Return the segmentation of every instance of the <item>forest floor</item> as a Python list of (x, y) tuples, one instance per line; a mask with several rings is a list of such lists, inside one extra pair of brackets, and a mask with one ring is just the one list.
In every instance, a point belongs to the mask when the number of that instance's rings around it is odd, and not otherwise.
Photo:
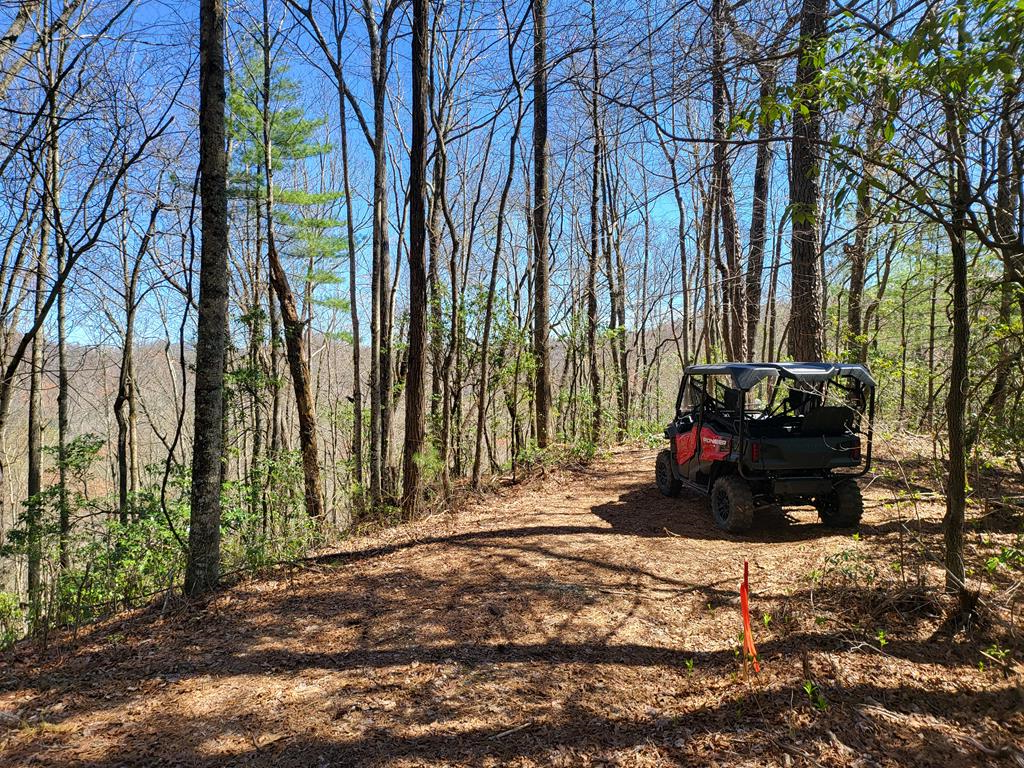
[[(200, 603), (163, 603), (89, 627), (74, 640), (57, 637), (43, 655), (27, 643), (0, 659), (0, 766), (233, 765), (317, 766), (802, 765), (897, 766), (1024, 765), (1024, 694), (1016, 674), (1007, 675), (981, 652), (1001, 653), (993, 626), (949, 627), (938, 565), (919, 553), (938, 546), (943, 501), (912, 480), (921, 500), (909, 501), (907, 480), (896, 481), (914, 462), (881, 461), (881, 476), (865, 481), (868, 510), (858, 536), (823, 528), (810, 508), (763, 518), (747, 536), (726, 535), (713, 527), (704, 498), (664, 499), (653, 488), (654, 450), (623, 448), (581, 468), (556, 470), (465, 503), (460, 510), (350, 541), (345, 550), (302, 567), (281, 568), (241, 582)], [(747, 558), (761, 673), (744, 679), (738, 652), (740, 628), (738, 585)], [(1020, 520), (1004, 521), (970, 542), (972, 559), (1017, 530)]]

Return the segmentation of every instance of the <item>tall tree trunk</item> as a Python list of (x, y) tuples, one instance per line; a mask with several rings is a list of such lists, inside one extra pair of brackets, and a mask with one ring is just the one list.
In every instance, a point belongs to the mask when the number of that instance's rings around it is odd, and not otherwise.
[[(27, 583), (31, 623), (34, 627), (39, 620), (41, 611), (43, 534), (42, 505), (42, 447), (43, 427), (42, 384), (43, 357), (45, 338), (41, 330), (33, 337), (31, 345), (27, 438), (27, 495), (26, 522), (28, 551), (27, 556)], [(47, 278), (53, 204), (48, 191), (44, 190), (43, 221), (40, 232), (39, 249), (35, 268), (34, 317), (37, 323), (43, 312)]]
[(432, 170), (432, 192), (427, 226), (428, 232), (429, 259), (428, 266), (431, 372), (430, 417), (432, 438), (438, 454), (443, 457), (447, 447), (440, 438), (441, 428), (441, 411), (443, 392), (441, 377), (444, 357), (443, 346), (442, 288), (440, 279), (441, 239), (441, 196), (447, 183), (444, 171), (444, 160), (439, 156), (444, 150), (443, 137), (439, 134), (435, 123), (436, 142)]
[(132, 349), (134, 342), (134, 326), (135, 322), (134, 301), (134, 293), (130, 292), (126, 294), (130, 303), (125, 319), (126, 323), (118, 382), (118, 388), (113, 405), (113, 409), (117, 425), (117, 465), (118, 487), (118, 516), (122, 525), (127, 525), (129, 518), (130, 494), (129, 451), (129, 424), (127, 410), (130, 389), (134, 386), (134, 369)]
[[(57, 302), (58, 368), (58, 393), (57, 397), (58, 417), (58, 437), (57, 452), (58, 474), (58, 530), (59, 534), (58, 553), (61, 570), (67, 569), (70, 564), (70, 538), (71, 530), (70, 507), (68, 497), (68, 459), (67, 444), (69, 428), (69, 378), (67, 362), (66, 301), (64, 287), (61, 287)], [(64, 269), (65, 257), (59, 232), (57, 238), (57, 265), (58, 273)]]
[[(477, 412), (475, 442), (471, 481), (474, 488), (479, 487), (482, 473), (482, 450), (485, 427), (485, 419), (488, 397), (491, 331), (493, 323), (493, 311), (505, 229), (505, 214), (515, 174), (519, 137), (524, 117), (522, 88), (514, 66), (514, 47), (515, 36), (509, 38), (509, 59), (514, 84), (517, 94), (517, 115), (509, 140), (506, 173), (498, 205), (495, 229), (495, 243), (490, 270), (481, 344), (480, 382), (477, 397)], [(515, 460), (519, 449), (516, 416), (516, 402), (514, 396), (510, 405), (511, 452), (514, 476), (515, 470)], [(517, 361), (519, 352), (517, 344)]]
[(903, 283), (901, 292), (900, 313), (900, 350), (899, 399), (898, 415), (901, 422), (905, 419), (906, 407), (907, 381), (908, 376), (907, 367), (907, 292), (910, 280), (908, 276)]
[(726, 88), (724, 54), (725, 19), (722, 9), (722, 0), (714, 0), (712, 7), (712, 41), (713, 53), (712, 76), (712, 126), (715, 139), (713, 181), (718, 213), (720, 217), (724, 263), (718, 262), (723, 279), (722, 286), (724, 337), (727, 357), (739, 361), (747, 360), (745, 309), (746, 303), (740, 265), (738, 227), (727, 146)]
[(427, 342), (426, 211), (427, 102), (428, 98), (428, 0), (413, 0), (412, 41), (412, 139), (410, 154), (409, 200), (410, 209), (409, 230), (409, 316), (408, 361), (405, 396), (405, 441), (403, 459), (403, 512), (410, 519), (416, 514), (422, 493), (422, 483), (419, 462), (425, 436), (424, 392), (425, 388)]
[(746, 348), (750, 357), (754, 357), (761, 304), (765, 249), (767, 238), (767, 204), (770, 191), (771, 171), (773, 156), (771, 144), (768, 140), (774, 129), (774, 122), (765, 115), (765, 108), (774, 96), (775, 88), (775, 69), (770, 66), (761, 67), (759, 99), (762, 115), (758, 130), (759, 138), (756, 153), (752, 193), (752, 200), (745, 296), (746, 336)]
[[(356, 241), (352, 195), (349, 172), (348, 140), (345, 89), (343, 80), (338, 90), (341, 150), (342, 156), (343, 187), (346, 210), (346, 229), (347, 237), (350, 319), (352, 330), (352, 344), (353, 386), (352, 391), (353, 413), (353, 431), (352, 442), (353, 476), (358, 488), (362, 487), (364, 474), (363, 467), (363, 412), (360, 350), (361, 340), (358, 307), (356, 256)], [(341, 34), (339, 30), (335, 35), (336, 40), (338, 61), (343, 61), (341, 46)]]
[(927, 388), (927, 400), (921, 423), (927, 423), (930, 430), (933, 426), (935, 405), (935, 373), (936, 361), (935, 348), (937, 325), (938, 270), (937, 265), (938, 257), (937, 254), (931, 273), (931, 285), (929, 309), (928, 375)]
[(803, 0), (794, 90), (800, 106), (792, 111), (793, 133), (790, 179), (791, 253), (791, 306), (788, 339), (789, 353), (795, 360), (820, 361), (823, 355), (824, 331), (822, 312), (823, 289), (820, 262), (819, 226), (820, 210), (820, 156), (821, 112), (817, 81), (819, 75), (818, 58), (827, 39), (827, 21), (830, 0)]
[[(968, 449), (965, 432), (965, 415), (968, 387), (969, 321), (966, 238), (967, 220), (970, 203), (970, 189), (962, 143), (962, 129), (956, 105), (949, 101), (945, 107), (947, 136), (950, 155), (950, 207), (953, 215), (946, 228), (950, 241), (952, 265), (952, 351), (946, 409), (949, 449), (949, 466), (947, 486), (946, 511), (944, 516), (945, 580), (946, 589), (963, 597), (966, 593), (966, 573), (963, 548), (963, 534), (966, 500), (966, 465)], [(962, 21), (960, 35), (962, 42), (964, 34)]]
[[(69, 416), (69, 382), (67, 362), (66, 299), (65, 286), (59, 288), (57, 300), (58, 392), (57, 398), (58, 421), (57, 463), (58, 467), (58, 552), (59, 564), (62, 571), (70, 566), (70, 535), (71, 531), (70, 508), (68, 500), (67, 443)], [(59, 128), (54, 63), (58, 69), (63, 68), (64, 56), (64, 46), (61, 39), (57, 51), (48, 53), (45, 64), (48, 87), (52, 90), (48, 108), (48, 133), (47, 192), (52, 212), (57, 273), (62, 274), (66, 265), (66, 245), (63, 235), (63, 226), (61, 213)]]
[(135, 466), (135, 454), (132, 443), (135, 381), (134, 338), (137, 309), (137, 288), (142, 262), (155, 231), (160, 205), (158, 200), (151, 213), (147, 228), (134, 260), (129, 261), (127, 250), (127, 231), (122, 233), (122, 261), (125, 310), (125, 323), (117, 392), (112, 406), (117, 425), (118, 517), (123, 526), (129, 519), (130, 493), (134, 489), (136, 473)]
[(270, 339), (270, 385), (272, 390), (271, 397), (271, 418), (270, 455), (276, 460), (281, 452), (287, 448), (286, 434), (284, 420), (284, 404), (282, 398), (282, 381), (284, 377), (283, 347), (284, 343), (282, 336), (281, 323), (277, 293), (271, 280), (267, 296)]
[(310, 382), (310, 372), (306, 351), (304, 324), (299, 315), (295, 299), (277, 249), (274, 214), (275, 203), (273, 149), (271, 131), (271, 49), (268, 0), (263, 0), (263, 34), (262, 131), (265, 186), (265, 214), (267, 249), (270, 269), (270, 278), (279, 302), (284, 333), (286, 355), (292, 380), (299, 425), (299, 438), (303, 469), (305, 505), (308, 516), (318, 521), (323, 518), (323, 498), (320, 473), (318, 441), (314, 400)]
[(372, 235), (372, 288), (371, 337), (370, 492), (373, 503), (379, 503), (384, 496), (390, 424), (392, 379), (390, 341), (391, 324), (389, 292), (390, 278), (388, 218), (388, 179), (386, 135), (386, 110), (390, 14), (390, 3), (378, 28), (370, 2), (363, 2), (363, 11), (370, 44), (370, 62), (373, 97), (373, 157), (374, 169)]
[(873, 210), (872, 191), (874, 170), (872, 161), (881, 147), (881, 137), (879, 126), (883, 116), (883, 96), (880, 89), (872, 98), (866, 125), (865, 158), (863, 164), (861, 178), (857, 186), (857, 202), (855, 211), (854, 242), (847, 250), (851, 271), (847, 320), (847, 356), (852, 362), (866, 363), (868, 347), (862, 307), (870, 236), (873, 225)]
[(185, 591), (191, 595), (214, 589), (219, 579), (220, 557), (220, 498), (223, 454), (223, 388), (227, 341), (228, 272), (227, 201), (227, 161), (225, 149), (225, 101), (223, 33), (224, 21), (223, 0), (200, 0), (200, 108), (199, 113), (202, 235), (198, 327), (196, 355), (194, 432), (188, 563), (185, 576)]
[(591, 111), (591, 124), (593, 139), (590, 216), (590, 249), (588, 255), (588, 265), (586, 291), (587, 330), (586, 335), (591, 403), (590, 426), (590, 442), (596, 447), (600, 442), (601, 412), (600, 373), (598, 363), (597, 334), (598, 324), (598, 304), (596, 284), (599, 261), (600, 225), (599, 221), (601, 149), (601, 139), (599, 105), (600, 88), (596, 10), (596, 0), (591, 0), (592, 70)]
[(535, 360), (535, 388), (536, 435), (539, 448), (546, 448), (550, 441), (550, 421), (551, 399), (549, 339), (549, 217), (548, 154), (546, 25), (547, 0), (534, 0), (532, 4), (534, 27), (533, 66), (534, 123), (533, 128), (534, 179), (533, 229), (534, 241), (534, 321), (533, 344)]

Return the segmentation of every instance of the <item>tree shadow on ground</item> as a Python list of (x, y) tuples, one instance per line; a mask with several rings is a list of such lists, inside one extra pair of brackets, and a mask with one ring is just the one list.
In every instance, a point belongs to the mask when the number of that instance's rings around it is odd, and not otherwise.
[[(1001, 679), (967, 679), (977, 660), (976, 646), (928, 642), (921, 632), (893, 632), (883, 652), (867, 643), (875, 624), (856, 634), (845, 624), (819, 626), (809, 617), (759, 632), (758, 646), (767, 671), (748, 686), (737, 679), (735, 583), (693, 564), (675, 569), (675, 558), (695, 549), (696, 540), (721, 540), (727, 554), (736, 541), (808, 541), (831, 533), (799, 511), (795, 523), (765, 517), (748, 537), (732, 537), (715, 529), (702, 497), (668, 500), (644, 485), (594, 507), (565, 512), (567, 524), (516, 525), (417, 538), (311, 560), (298, 579), (291, 570), (248, 582), (172, 613), (120, 618), (85, 633), (81, 650), (58, 657), (21, 660), (0, 687), (21, 692), (38, 719), (0, 733), (0, 765), (120, 766), (125, 765), (269, 766), (532, 765), (618, 763), (779, 764), (787, 754), (799, 764), (849, 765), (854, 759), (833, 743), (887, 765), (1013, 765), (1014, 753), (987, 756), (955, 733), (967, 733), (997, 749), (1021, 723), (1012, 686)], [(774, 611), (781, 601), (821, 604), (823, 592), (792, 586), (802, 575), (792, 572), (769, 593), (755, 591), (756, 606)], [(876, 588), (851, 583), (829, 595), (837, 614), (877, 603)], [(828, 706), (816, 709), (802, 687), (809, 667)], [(628, 537), (668, 539), (649, 546)], [(659, 561), (645, 554), (670, 552)]]
[[(1004, 687), (969, 695), (879, 684), (842, 685), (822, 681), (819, 691), (829, 706), (821, 711), (806, 701), (797, 678), (760, 691), (738, 684), (698, 703), (669, 704), (660, 709), (614, 714), (585, 701), (568, 701), (562, 707), (535, 706), (521, 719), (486, 722), (461, 720), (458, 712), (438, 712), (423, 701), (404, 701), (408, 706), (367, 714), (347, 708), (351, 702), (331, 700), (298, 731), (248, 701), (205, 714), (178, 710), (173, 706), (135, 722), (129, 731), (122, 730), (101, 757), (74, 759), (18, 749), (0, 757), (0, 763), (15, 765), (29, 757), (35, 765), (102, 768), (131, 765), (262, 766), (502, 765), (526, 761), (530, 765), (617, 763), (643, 756), (674, 764), (703, 764), (754, 761), (758, 764), (781, 762), (785, 754), (801, 756), (798, 764), (850, 765), (854, 757), (869, 757), (888, 765), (1015, 765), (1017, 750), (1008, 736), (1015, 721), (1013, 692)], [(988, 754), (950, 731), (952, 725), (974, 733), (979, 720), (1006, 720), (1006, 727), (988, 742)], [(668, 678), (662, 684), (667, 694), (685, 685), (682, 678)], [(689, 683), (708, 684), (715, 674), (698, 674)]]
[[(142, 628), (126, 621), (107, 629), (111, 643), (63, 659), (43, 671), (19, 673), (20, 687), (34, 690), (33, 704), (49, 724), (0, 755), (0, 765), (120, 766), (124, 765), (281, 766), (435, 764), (592, 764), (610, 754), (625, 759), (646, 750), (653, 760), (697, 764), (807, 753), (807, 761), (838, 765), (829, 732), (855, 753), (884, 757), (889, 764), (969, 764), (962, 744), (946, 732), (951, 725), (973, 729), (984, 718), (990, 747), (995, 721), (1019, 722), (1012, 687), (1000, 682), (985, 690), (942, 690), (905, 678), (843, 684), (825, 672), (817, 682), (829, 706), (820, 712), (805, 699), (799, 659), (813, 653), (820, 672), (830, 660), (883, 659), (873, 647), (852, 648), (850, 639), (838, 631), (774, 632), (758, 644), (768, 671), (761, 688), (726, 682), (739, 665), (731, 646), (707, 650), (670, 641), (629, 642), (612, 639), (592, 623), (591, 612), (606, 603), (623, 606), (622, 593), (637, 585), (623, 566), (518, 539), (505, 544), (473, 538), (461, 541), (468, 567), (457, 580), (417, 562), (381, 562), (378, 570), (348, 573), (328, 571), (298, 592), (285, 588), (267, 592), (260, 583), (240, 584), (228, 595)], [(885, 649), (886, 662), (971, 667), (973, 650), (914, 640), (895, 637)], [(107, 724), (88, 728), (104, 739), (104, 750), (79, 759), (73, 753), (93, 739), (78, 732), (93, 717)], [(274, 704), (277, 699), (312, 683), (325, 686), (306, 706)], [(714, 594), (735, 591), (677, 580), (677, 591), (692, 590), (702, 603)], [(868, 587), (849, 587), (840, 599), (854, 606), (870, 601)], [(563, 616), (557, 635), (538, 636), (534, 629), (550, 616)], [(536, 558), (559, 558), (568, 571), (537, 571)], [(600, 700), (586, 681), (611, 680), (609, 694)], [(158, 704), (150, 713), (128, 715), (147, 700)], [(645, 605), (639, 592), (625, 600), (627, 606)], [(755, 742), (766, 748), (758, 757), (748, 751)]]
[(714, 524), (706, 496), (686, 491), (678, 498), (667, 498), (654, 488), (638, 487), (621, 494), (618, 499), (591, 507), (593, 513), (610, 524), (613, 530), (622, 534), (645, 537), (672, 537), (729, 542), (752, 540), (769, 543), (806, 541), (833, 535), (837, 532), (820, 524), (814, 511), (807, 508), (788, 508), (780, 515), (777, 508), (763, 507), (755, 511), (754, 522), (751, 528), (743, 534), (731, 534), (720, 529)]

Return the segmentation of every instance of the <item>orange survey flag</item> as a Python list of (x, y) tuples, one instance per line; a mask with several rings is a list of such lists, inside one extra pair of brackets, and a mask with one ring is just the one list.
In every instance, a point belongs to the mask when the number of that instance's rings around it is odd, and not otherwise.
[(749, 609), (749, 572), (748, 563), (745, 559), (743, 581), (740, 587), (741, 609), (744, 638), (743, 642), (744, 666), (748, 657), (752, 659), (755, 672), (759, 673), (760, 671), (756, 648), (753, 641)]

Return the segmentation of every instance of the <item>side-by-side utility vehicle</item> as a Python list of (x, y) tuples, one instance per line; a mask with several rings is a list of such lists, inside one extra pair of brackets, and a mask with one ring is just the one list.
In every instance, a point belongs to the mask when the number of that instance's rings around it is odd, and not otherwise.
[(870, 469), (876, 384), (866, 366), (841, 363), (722, 363), (686, 367), (676, 401), (674, 418), (664, 432), (670, 447), (657, 455), (656, 479), (659, 490), (666, 496), (676, 496), (684, 487), (709, 495), (714, 522), (727, 532), (742, 532), (751, 526), (756, 509), (813, 504), (824, 524), (831, 527), (856, 527), (864, 511), (861, 492), (856, 480)]

